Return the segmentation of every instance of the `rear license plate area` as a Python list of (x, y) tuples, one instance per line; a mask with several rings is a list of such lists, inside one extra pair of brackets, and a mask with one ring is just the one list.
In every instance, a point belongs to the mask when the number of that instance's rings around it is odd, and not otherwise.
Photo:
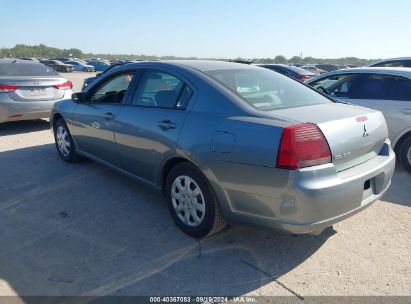
[(33, 96), (42, 96), (46, 95), (46, 91), (45, 89), (41, 89), (35, 88), (37, 89), (31, 89), (29, 90), (29, 94)]

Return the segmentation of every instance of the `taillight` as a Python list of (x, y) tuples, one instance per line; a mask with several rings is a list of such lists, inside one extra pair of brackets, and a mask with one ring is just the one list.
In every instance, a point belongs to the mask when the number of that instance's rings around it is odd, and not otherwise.
[(12, 92), (17, 90), (18, 88), (18, 86), (7, 85), (1, 84), (0, 85), (0, 93)]
[(296, 169), (323, 164), (331, 162), (331, 152), (327, 141), (323, 134), (316, 124), (309, 123), (305, 123), (303, 124), (295, 125), (283, 128), (283, 131), (277, 157), (277, 167), (287, 169)]
[(55, 88), (64, 90), (68, 90), (73, 88), (73, 85), (71, 81), (67, 81), (61, 84), (54, 85)]

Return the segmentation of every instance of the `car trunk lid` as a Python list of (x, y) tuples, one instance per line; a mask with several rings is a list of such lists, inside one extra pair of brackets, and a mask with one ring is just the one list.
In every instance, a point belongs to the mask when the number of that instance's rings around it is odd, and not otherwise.
[(15, 101), (24, 101), (31, 102), (29, 101), (50, 100), (56, 100), (61, 99), (64, 95), (64, 90), (54, 87), (67, 81), (63, 78), (37, 77), (33, 77), (29, 78), (25, 77), (20, 77), (16, 76), (12, 77), (8, 76), (9, 77), (0, 77), (0, 84), (3, 85), (18, 87), (14, 90), (10, 91), (2, 94), (8, 94), (9, 98)]
[(329, 144), (332, 156), (332, 161), (338, 172), (357, 165), (377, 156), (380, 152), (388, 135), (387, 125), (381, 112), (359, 106), (333, 103), (291, 108), (273, 111), (270, 113), (286, 118), (303, 123), (308, 122), (316, 124), (321, 130)]

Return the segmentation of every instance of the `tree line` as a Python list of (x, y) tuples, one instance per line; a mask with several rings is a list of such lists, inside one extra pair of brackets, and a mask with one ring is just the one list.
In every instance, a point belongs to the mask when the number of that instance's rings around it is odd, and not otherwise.
[[(21, 44), (18, 44), (12, 48), (0, 48), (0, 58), (7, 57), (19, 58), (20, 57), (48, 58), (67, 57), (82, 58), (80, 59), (91, 58), (102, 58), (110, 60), (120, 59), (133, 60), (161, 60), (184, 59), (199, 59), (196, 57), (187, 57), (165, 56), (146, 55), (126, 54), (106, 54), (84, 53), (79, 49), (74, 48), (66, 49), (61, 49), (47, 46), (43, 44), (33, 46)], [(350, 57), (330, 59), (307, 57), (302, 58), (298, 56), (295, 56), (287, 59), (284, 55), (278, 55), (272, 58), (254, 58), (250, 60), (256, 63), (304, 64), (346, 64), (367, 65), (377, 60), (378, 59), (362, 59), (354, 57)], [(221, 60), (230, 60), (230, 58), (217, 58)], [(238, 60), (246, 60), (243, 58), (235, 58)], [(213, 59), (211, 58), (201, 58), (204, 59)]]

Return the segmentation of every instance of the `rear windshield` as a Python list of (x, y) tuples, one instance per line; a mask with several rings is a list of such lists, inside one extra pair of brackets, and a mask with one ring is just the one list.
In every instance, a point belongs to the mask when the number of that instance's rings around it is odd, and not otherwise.
[(242, 97), (246, 102), (255, 108), (262, 111), (266, 111), (319, 104), (333, 102), (311, 89), (296, 81), (268, 69), (258, 68), (254, 69), (230, 69), (205, 71), (205, 73), (218, 81), (226, 87)]
[(8, 62), (6, 63), (0, 63), (0, 76), (54, 76), (58, 75), (54, 70), (49, 67), (39, 63), (22, 63), (20, 62), (16, 63)]

